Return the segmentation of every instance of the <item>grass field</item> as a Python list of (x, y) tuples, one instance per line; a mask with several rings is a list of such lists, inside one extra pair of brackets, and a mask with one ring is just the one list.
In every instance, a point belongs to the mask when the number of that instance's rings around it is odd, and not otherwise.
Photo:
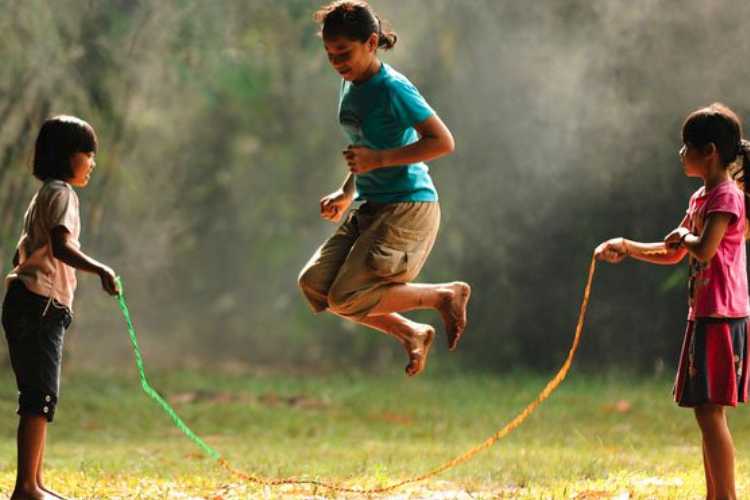
[[(427, 375), (413, 380), (400, 376), (378, 376), (353, 373), (323, 376), (170, 372), (153, 375), (152, 385), (172, 402), (187, 424), (237, 468), (262, 475), (296, 475), (365, 487), (385, 484), (426, 471), (463, 452), (494, 433), (535, 397), (548, 379), (538, 375), (481, 376), (457, 373), (443, 376)], [(670, 380), (583, 376), (574, 369), (568, 380), (520, 428), (482, 454), (424, 484), (390, 494), (394, 498), (555, 498), (672, 499), (701, 498), (703, 483), (699, 434), (690, 411), (678, 408), (670, 401)], [(159, 498), (293, 498), (337, 495), (297, 488), (271, 489), (245, 484), (224, 472), (177, 431), (162, 410), (142, 393), (134, 368), (118, 374), (75, 373), (64, 378), (62, 401), (48, 441), (46, 476), (49, 485), (76, 498), (144, 499)], [(0, 495), (9, 496), (15, 473), (15, 387), (10, 371), (0, 371), (0, 412), (7, 416), (0, 421)], [(750, 418), (743, 407), (730, 413), (737, 451), (739, 497), (750, 497), (746, 476), (750, 469)]]

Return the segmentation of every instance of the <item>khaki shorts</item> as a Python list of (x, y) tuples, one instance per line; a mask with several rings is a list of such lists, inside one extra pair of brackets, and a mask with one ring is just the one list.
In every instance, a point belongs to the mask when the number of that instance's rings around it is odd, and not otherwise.
[(378, 304), (390, 285), (410, 282), (415, 279), (424, 265), (433, 247), (440, 225), (440, 210), (438, 202), (412, 202), (392, 203), (366, 202), (358, 208), (350, 211), (345, 221), (337, 230), (315, 253), (299, 275), (299, 285), (315, 312), (330, 311), (340, 315), (357, 319), (365, 318)]

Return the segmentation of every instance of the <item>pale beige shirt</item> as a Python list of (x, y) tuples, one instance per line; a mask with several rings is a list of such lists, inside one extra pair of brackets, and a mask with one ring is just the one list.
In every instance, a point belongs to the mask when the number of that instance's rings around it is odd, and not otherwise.
[(77, 282), (74, 269), (54, 257), (51, 244), (51, 229), (60, 226), (65, 227), (72, 236), (71, 242), (76, 248), (80, 248), (80, 219), (78, 198), (70, 184), (56, 179), (48, 179), (42, 186), (32, 200), (25, 214), (23, 231), (17, 246), (19, 254), (19, 265), (13, 269), (6, 279), (6, 288), (13, 279), (20, 279), (31, 292), (50, 298), (50, 304), (61, 305), (71, 309)]

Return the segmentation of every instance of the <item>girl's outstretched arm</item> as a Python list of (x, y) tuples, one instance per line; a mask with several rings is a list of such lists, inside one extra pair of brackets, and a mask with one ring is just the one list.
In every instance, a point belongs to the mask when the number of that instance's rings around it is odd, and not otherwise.
[(387, 150), (374, 150), (369, 148), (357, 146), (350, 146), (343, 154), (351, 172), (355, 174), (363, 174), (376, 169), (429, 161), (437, 159), (453, 152), (455, 148), (454, 140), (450, 131), (436, 113), (414, 126), (420, 136), (419, 140), (406, 146)]
[[(627, 257), (632, 257), (639, 260), (651, 263), (663, 265), (671, 265), (679, 263), (683, 259), (687, 252), (684, 248), (668, 246), (665, 242), (655, 242), (649, 243), (633, 241), (620, 237), (606, 241), (598, 246), (595, 252), (597, 259), (607, 261), (611, 263), (619, 263)], [(678, 228), (673, 232), (681, 230), (687, 230), (687, 215), (681, 222)]]
[(71, 243), (72, 236), (68, 230), (63, 226), (57, 226), (51, 230), (51, 243), (53, 255), (55, 258), (76, 269), (98, 275), (102, 283), (102, 287), (108, 294), (113, 295), (120, 293), (116, 283), (116, 276), (113, 270), (107, 266), (89, 257), (75, 246)]
[(663, 265), (673, 265), (681, 262), (687, 253), (683, 248), (670, 248), (663, 242), (655, 242), (649, 243), (625, 240), (627, 247), (628, 255), (638, 260), (651, 263)]

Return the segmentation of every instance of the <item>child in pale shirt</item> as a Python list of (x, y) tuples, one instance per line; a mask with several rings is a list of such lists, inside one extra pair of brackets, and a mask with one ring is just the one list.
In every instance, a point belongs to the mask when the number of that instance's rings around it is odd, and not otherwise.
[(689, 280), (688, 285), (689, 315), (674, 390), (676, 403), (693, 409), (702, 434), (703, 445), (702, 449), (708, 500), (736, 499), (734, 475), (734, 447), (724, 407), (733, 407), (748, 400), (748, 282), (746, 264), (746, 249), (748, 193), (750, 178), (750, 144), (742, 138), (742, 126), (736, 114), (724, 105), (717, 103), (693, 112), (684, 123), (682, 133), (683, 145), (679, 153), (686, 176), (702, 178), (704, 184), (691, 197), (687, 213), (679, 225), (661, 243), (643, 243), (617, 238), (602, 243), (595, 252), (598, 258), (617, 264), (627, 256), (658, 264), (676, 264), (689, 255)]
[(76, 280), (75, 269), (98, 274), (104, 291), (113, 296), (118, 292), (114, 272), (108, 267), (89, 257), (80, 250), (80, 222), (78, 198), (72, 186), (85, 187), (95, 166), (96, 134), (88, 123), (72, 116), (57, 116), (46, 121), (42, 126), (36, 142), (32, 174), (43, 183), (26, 211), (22, 233), (13, 261), (14, 268), (6, 278), (6, 294), (3, 303), (2, 321), (19, 392), (18, 466), (16, 484), (11, 499), (36, 499), (65, 498), (45, 486), (42, 479), (43, 459), (48, 422), (53, 420), (58, 401), (64, 333), (70, 327)]

